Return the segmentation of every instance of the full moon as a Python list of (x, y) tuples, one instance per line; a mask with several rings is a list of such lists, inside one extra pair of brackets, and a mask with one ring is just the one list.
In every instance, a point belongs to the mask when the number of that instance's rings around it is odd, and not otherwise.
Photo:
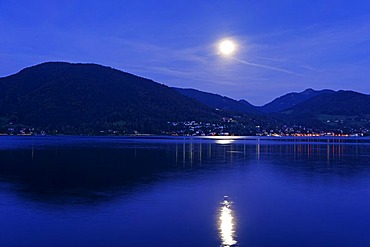
[(236, 47), (235, 43), (230, 40), (222, 40), (224, 41), (220, 42), (219, 47), (219, 51), (222, 53), (220, 54), (226, 55), (230, 55), (234, 52)]

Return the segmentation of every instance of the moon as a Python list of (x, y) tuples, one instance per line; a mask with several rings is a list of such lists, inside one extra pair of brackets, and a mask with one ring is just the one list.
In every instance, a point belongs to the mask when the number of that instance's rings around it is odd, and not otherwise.
[(233, 41), (229, 40), (224, 40), (219, 43), (219, 47), (218, 47), (221, 54), (226, 55), (230, 55), (234, 53), (236, 48), (236, 45)]

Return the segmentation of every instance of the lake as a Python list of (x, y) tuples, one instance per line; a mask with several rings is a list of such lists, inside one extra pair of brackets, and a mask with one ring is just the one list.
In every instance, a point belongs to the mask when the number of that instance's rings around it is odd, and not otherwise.
[(0, 246), (129, 246), (247, 246), (370, 246), (370, 138), (273, 138), (239, 137), (199, 138), (193, 137), (122, 137), (2, 136), (0, 140)]

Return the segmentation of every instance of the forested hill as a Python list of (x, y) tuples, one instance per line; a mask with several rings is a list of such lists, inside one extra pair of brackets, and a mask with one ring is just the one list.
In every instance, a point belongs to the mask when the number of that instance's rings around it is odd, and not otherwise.
[(206, 120), (220, 118), (212, 109), (196, 101), (189, 98), (166, 86), (147, 79), (104, 66), (93, 64), (75, 64), (60, 62), (49, 62), (24, 69), (18, 73), (4, 78), (0, 78), (0, 123), (5, 128), (7, 124), (20, 125), (50, 129), (58, 129), (65, 133), (86, 133), (93, 132), (101, 128), (114, 128), (123, 131), (129, 131), (136, 130), (144, 132), (157, 133), (169, 121), (194, 120)]
[(112, 133), (123, 134), (140, 133), (163, 134), (223, 134), (227, 132), (240, 135), (270, 134), (276, 132), (280, 134), (291, 126), (303, 126), (301, 131), (314, 128), (318, 131), (333, 131), (347, 133), (367, 133), (370, 126), (370, 95), (349, 91), (316, 90), (308, 89), (300, 93), (287, 94), (262, 107), (256, 107), (243, 100), (238, 101), (218, 95), (190, 89), (176, 89), (116, 69), (94, 64), (76, 64), (60, 62), (49, 62), (24, 69), (11, 76), (0, 78), (0, 133), (18, 133), (26, 129), (33, 133), (40, 133), (43, 129), (46, 133), (75, 134), (106, 134)]
[(287, 109), (281, 113), (281, 117), (292, 124), (319, 128), (320, 129), (335, 129), (347, 133), (351, 133), (352, 130), (356, 130), (360, 132), (367, 133), (370, 126), (370, 96), (365, 94), (351, 91), (345, 91), (341, 90), (328, 94), (320, 94), (292, 107)]
[(324, 90), (319, 90), (307, 89), (302, 92), (296, 93), (298, 92), (295, 92), (289, 93), (277, 98), (261, 107), (260, 110), (267, 113), (280, 112), (295, 106), (312, 98), (321, 95), (329, 95), (335, 93), (335, 91), (326, 89)]
[(300, 115), (317, 114), (335, 115), (354, 116), (365, 116), (370, 114), (370, 96), (368, 95), (352, 91), (347, 91), (342, 90), (328, 94), (322, 94), (305, 101), (295, 106), (286, 110), (290, 114)]

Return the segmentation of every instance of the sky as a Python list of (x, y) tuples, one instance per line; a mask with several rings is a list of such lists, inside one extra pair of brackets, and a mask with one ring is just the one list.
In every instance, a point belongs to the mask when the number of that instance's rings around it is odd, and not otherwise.
[[(370, 94), (370, 1), (313, 0), (309, 1), (287, 0), (214, 0), (210, 1), (182, 0), (140, 0), (136, 1), (116, 0), (59, 0), (0, 0), (0, 78), (19, 72), (23, 68), (50, 61), (61, 61), (77, 63), (94, 63), (108, 66), (144, 77), (169, 86), (185, 88), (193, 88), (226, 96), (239, 100), (244, 99), (255, 105), (262, 105), (281, 95), (291, 92), (299, 92), (309, 88), (317, 89), (351, 90)], [(220, 40), (231, 39), (237, 46), (236, 52), (229, 56), (222, 56), (217, 48)]]

